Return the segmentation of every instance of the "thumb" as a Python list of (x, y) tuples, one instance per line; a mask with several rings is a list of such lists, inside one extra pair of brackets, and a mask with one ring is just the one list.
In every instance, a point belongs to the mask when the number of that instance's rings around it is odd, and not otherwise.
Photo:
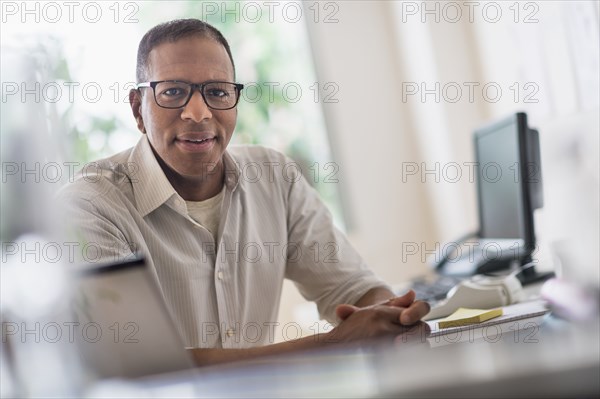
[(336, 314), (339, 319), (343, 321), (356, 311), (361, 309), (357, 307), (352, 305), (345, 304), (341, 304), (336, 307)]

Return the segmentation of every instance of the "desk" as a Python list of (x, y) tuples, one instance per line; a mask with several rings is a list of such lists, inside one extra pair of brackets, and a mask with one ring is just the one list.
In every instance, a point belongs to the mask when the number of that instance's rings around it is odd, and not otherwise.
[[(538, 337), (532, 341), (519, 339), (516, 343), (512, 334), (497, 342), (479, 341), (446, 346), (432, 351), (414, 360), (414, 370), (427, 370), (427, 377), (423, 376), (407, 367), (403, 372), (410, 373), (404, 384), (390, 384), (381, 389), (386, 393), (399, 393), (411, 397), (415, 396), (506, 397), (510, 396), (553, 397), (561, 396), (574, 397), (597, 396), (600, 392), (599, 371), (600, 355), (598, 339), (598, 320), (584, 325), (567, 324), (548, 315), (540, 327)], [(382, 366), (381, 370), (389, 370), (393, 360)], [(389, 381), (393, 375), (389, 375), (381, 381)]]
[(328, 397), (439, 397), (443, 396), (466, 397), (504, 397), (508, 396), (553, 397), (597, 397), (600, 393), (600, 381), (599, 319), (585, 324), (570, 324), (547, 316), (540, 327), (539, 338), (536, 342), (524, 342), (511, 336), (493, 343), (485, 341), (467, 342), (431, 349), (426, 345), (416, 345), (380, 348), (372, 351), (349, 349), (297, 355), (245, 364), (208, 368), (192, 374), (185, 373), (149, 378), (126, 384), (106, 382), (90, 391), (89, 396), (100, 396), (104, 394), (137, 396), (218, 397), (305, 397), (309, 396)]

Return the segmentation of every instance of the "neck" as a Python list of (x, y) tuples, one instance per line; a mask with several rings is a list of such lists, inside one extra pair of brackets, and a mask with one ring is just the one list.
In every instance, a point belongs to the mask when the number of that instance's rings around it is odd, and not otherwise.
[(159, 162), (168, 180), (180, 196), (187, 201), (202, 201), (214, 197), (222, 190), (224, 182), (224, 165), (222, 160), (217, 164), (213, 170), (206, 171), (198, 176), (186, 176), (179, 174), (170, 168), (160, 160)]

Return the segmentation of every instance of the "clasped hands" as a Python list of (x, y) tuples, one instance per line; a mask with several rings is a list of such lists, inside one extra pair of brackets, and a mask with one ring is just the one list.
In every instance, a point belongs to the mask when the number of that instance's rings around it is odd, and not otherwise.
[(380, 303), (360, 308), (356, 306), (345, 304), (337, 305), (336, 313), (341, 322), (330, 333), (330, 339), (336, 342), (348, 342), (364, 340), (370, 340), (387, 337), (397, 342), (405, 333), (411, 332), (412, 338), (426, 336), (430, 331), (428, 325), (420, 320), (430, 311), (429, 303), (420, 300), (415, 301), (415, 292), (411, 290), (405, 294)]

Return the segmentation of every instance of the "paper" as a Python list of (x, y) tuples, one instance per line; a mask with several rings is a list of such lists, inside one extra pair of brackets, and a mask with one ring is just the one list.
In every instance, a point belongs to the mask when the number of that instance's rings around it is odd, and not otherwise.
[(476, 324), (501, 316), (503, 312), (502, 308), (487, 310), (463, 308), (459, 308), (454, 313), (447, 317), (438, 321), (438, 325), (440, 329)]

